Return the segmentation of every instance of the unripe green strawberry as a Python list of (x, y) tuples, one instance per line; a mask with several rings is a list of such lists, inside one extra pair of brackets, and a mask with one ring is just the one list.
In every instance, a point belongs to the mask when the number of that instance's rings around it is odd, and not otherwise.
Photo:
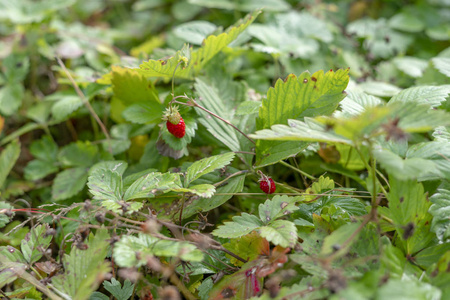
[(183, 119), (180, 115), (179, 120), (180, 121), (176, 124), (173, 124), (170, 120), (170, 119), (167, 120), (166, 125), (169, 132), (173, 135), (178, 138), (180, 138), (184, 137), (185, 133), (185, 124)]

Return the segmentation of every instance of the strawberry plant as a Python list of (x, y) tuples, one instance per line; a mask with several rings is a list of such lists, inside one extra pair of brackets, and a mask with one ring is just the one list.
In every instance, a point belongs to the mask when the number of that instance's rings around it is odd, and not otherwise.
[(11, 299), (444, 299), (450, 298), (450, 129), (450, 63), (449, 6), (444, 0), (403, 3), (380, 1), (306, 1), (301, 3), (285, 0), (255, 1), (100, 1), (70, 0), (52, 1), (0, 1), (0, 120), (0, 298)]

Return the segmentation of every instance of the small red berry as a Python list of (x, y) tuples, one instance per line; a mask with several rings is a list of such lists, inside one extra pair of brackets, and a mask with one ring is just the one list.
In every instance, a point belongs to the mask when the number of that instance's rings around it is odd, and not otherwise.
[(275, 192), (276, 188), (276, 186), (272, 178), (266, 177), (267, 178), (263, 178), (260, 182), (260, 188), (263, 192), (267, 194), (271, 194)]
[(178, 107), (174, 106), (170, 106), (170, 107), (166, 109), (166, 111), (163, 116), (163, 120), (167, 121), (166, 122), (166, 126), (169, 132), (173, 135), (178, 138), (180, 138), (184, 137), (185, 133), (185, 123), (183, 119), (178, 111)]
[(167, 120), (166, 125), (169, 132), (173, 135), (178, 138), (180, 138), (184, 137), (185, 133), (185, 123), (182, 117), (180, 117), (178, 124), (174, 124)]

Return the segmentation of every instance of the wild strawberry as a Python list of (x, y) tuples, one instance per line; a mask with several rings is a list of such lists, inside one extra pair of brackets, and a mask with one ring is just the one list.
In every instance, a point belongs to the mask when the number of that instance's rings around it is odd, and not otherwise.
[(173, 135), (178, 138), (180, 138), (184, 137), (185, 133), (185, 125), (184, 121), (181, 116), (178, 124), (174, 124), (172, 123), (168, 120), (166, 123), (167, 128), (169, 132)]
[(260, 180), (260, 188), (263, 192), (267, 194), (271, 194), (275, 192), (276, 188), (276, 186), (272, 178), (266, 176), (262, 176), (264, 177)]
[(179, 112), (177, 107), (169, 107), (164, 115), (163, 119), (166, 120), (166, 125), (169, 132), (173, 135), (178, 138), (180, 138), (184, 137), (185, 133), (185, 123)]

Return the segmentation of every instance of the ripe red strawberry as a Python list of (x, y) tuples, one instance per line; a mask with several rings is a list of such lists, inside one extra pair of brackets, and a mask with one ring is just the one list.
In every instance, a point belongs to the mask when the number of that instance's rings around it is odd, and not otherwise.
[(263, 192), (267, 194), (271, 194), (275, 192), (276, 188), (276, 186), (272, 178), (264, 176), (260, 181), (260, 188)]
[(178, 138), (180, 138), (184, 137), (185, 133), (185, 124), (183, 119), (180, 115), (180, 119), (178, 123), (179, 124), (174, 124), (167, 120), (166, 125), (169, 132), (173, 135)]
[(183, 119), (178, 111), (178, 109), (175, 105), (174, 107), (169, 107), (166, 111), (163, 117), (163, 118), (166, 122), (166, 126), (169, 132), (173, 135), (178, 138), (180, 138), (184, 137), (185, 133), (185, 124)]

